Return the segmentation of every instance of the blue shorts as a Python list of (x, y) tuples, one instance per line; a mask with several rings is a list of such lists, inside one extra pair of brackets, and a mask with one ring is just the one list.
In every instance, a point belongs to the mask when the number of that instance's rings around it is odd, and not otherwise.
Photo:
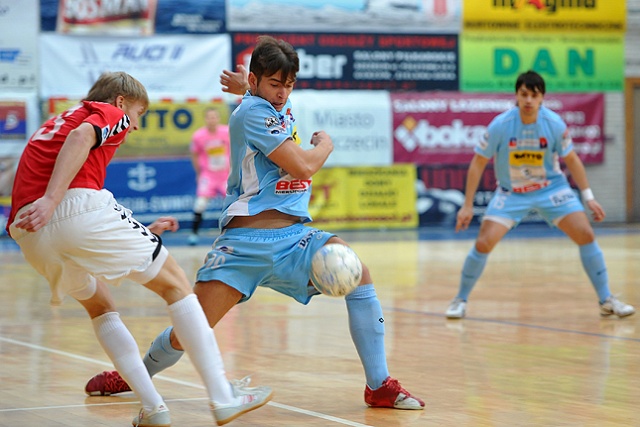
[(198, 270), (196, 282), (202, 282), (218, 280), (237, 290), (243, 294), (242, 302), (248, 300), (253, 294), (258, 286), (264, 286), (291, 297), (303, 304), (307, 304), (313, 295), (320, 294), (310, 283), (311, 260), (316, 251), (322, 247), (334, 235), (299, 223), (282, 229), (263, 229), (239, 228), (225, 229), (214, 243), (214, 248), (208, 253), (204, 265)]
[(537, 211), (550, 225), (556, 225), (565, 216), (574, 212), (584, 211), (584, 207), (575, 193), (566, 182), (560, 181), (549, 186), (529, 193), (513, 193), (498, 187), (484, 214), (484, 219), (488, 219), (505, 224), (509, 227), (515, 227), (532, 210)]

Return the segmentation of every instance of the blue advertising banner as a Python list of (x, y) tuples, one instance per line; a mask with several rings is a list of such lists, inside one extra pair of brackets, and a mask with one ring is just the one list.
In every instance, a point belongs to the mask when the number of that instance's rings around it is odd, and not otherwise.
[(99, 0), (40, 0), (41, 30), (45, 31), (77, 34), (126, 35), (175, 34), (205, 34), (222, 33), (226, 31), (225, 17), (226, 13), (225, 0), (141, 0), (132, 2)]
[[(457, 91), (459, 83), (458, 34), (401, 34), (280, 33), (268, 33), (273, 36), (291, 43), (298, 53), (300, 61), (300, 70), (297, 76), (296, 89), (410, 90), (422, 91), (429, 90)], [(258, 36), (264, 33), (250, 32), (231, 33), (233, 64), (244, 64), (248, 69), (251, 54)]]
[[(151, 223), (160, 216), (171, 215), (178, 219), (182, 228), (189, 226), (193, 219), (193, 210), (196, 188), (195, 175), (190, 158), (177, 158), (170, 160), (146, 160), (113, 161), (108, 167), (105, 188), (112, 192), (120, 204), (132, 210), (136, 219), (146, 224)], [(217, 226), (217, 221), (221, 212), (223, 197), (211, 199), (203, 217), (203, 227), (212, 227)]]

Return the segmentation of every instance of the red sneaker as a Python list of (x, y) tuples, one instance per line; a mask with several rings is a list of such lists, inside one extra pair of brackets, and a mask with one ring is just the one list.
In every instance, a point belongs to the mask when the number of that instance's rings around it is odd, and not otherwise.
[(373, 407), (389, 408), (413, 410), (420, 410), (424, 409), (425, 403), (420, 399), (410, 394), (407, 390), (403, 388), (397, 380), (391, 377), (387, 377), (381, 386), (373, 391), (367, 384), (364, 394), (364, 399), (368, 406)]
[(104, 371), (96, 375), (89, 380), (85, 387), (86, 394), (90, 396), (107, 396), (114, 394), (131, 391), (131, 389), (124, 379), (120, 375), (117, 371)]

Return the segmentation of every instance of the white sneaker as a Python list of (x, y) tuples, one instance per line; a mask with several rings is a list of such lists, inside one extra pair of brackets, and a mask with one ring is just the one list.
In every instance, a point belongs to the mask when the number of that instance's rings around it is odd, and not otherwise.
[(600, 312), (601, 316), (605, 316), (616, 315), (619, 317), (625, 317), (631, 315), (635, 313), (635, 308), (617, 299), (615, 296), (611, 295), (606, 299), (604, 303), (600, 304)]
[(466, 313), (466, 308), (467, 302), (457, 297), (450, 303), (445, 313), (447, 318), (463, 318)]
[(170, 414), (168, 409), (165, 404), (161, 404), (152, 411), (148, 413), (144, 409), (141, 409), (139, 415), (131, 422), (134, 427), (171, 427)]
[(222, 404), (215, 402), (210, 402), (210, 407), (218, 426), (226, 424), (243, 414), (258, 408), (266, 404), (272, 397), (273, 393), (271, 388), (266, 386), (254, 387), (248, 387), (251, 378), (248, 376), (240, 380), (232, 380), (231, 384), (233, 392), (236, 397), (236, 401), (229, 404)]

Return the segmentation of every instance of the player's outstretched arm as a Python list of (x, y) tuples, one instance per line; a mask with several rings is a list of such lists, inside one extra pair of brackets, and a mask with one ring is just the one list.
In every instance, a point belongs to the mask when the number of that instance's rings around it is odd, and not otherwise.
[(220, 82), (222, 86), (222, 91), (225, 92), (238, 95), (244, 95), (245, 93), (250, 87), (248, 83), (248, 72), (243, 65), (239, 64), (237, 67), (238, 71), (234, 72), (229, 70), (224, 70), (220, 76)]

